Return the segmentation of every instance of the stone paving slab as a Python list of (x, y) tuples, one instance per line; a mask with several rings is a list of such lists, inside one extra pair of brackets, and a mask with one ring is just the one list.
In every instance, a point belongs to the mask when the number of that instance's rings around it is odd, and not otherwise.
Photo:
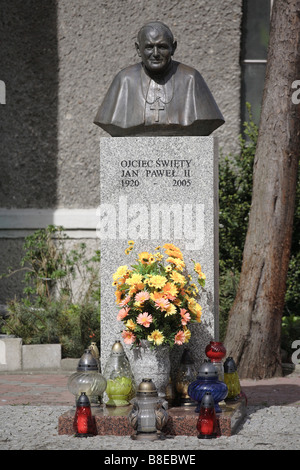
[(169, 455), (184, 452), (198, 456), (201, 462), (203, 450), (300, 450), (300, 373), (285, 377), (260, 381), (241, 380), (242, 389), (248, 398), (247, 416), (235, 435), (221, 437), (213, 440), (203, 441), (194, 436), (175, 436), (164, 441), (157, 441), (147, 445), (143, 442), (134, 441), (128, 436), (96, 436), (85, 439), (79, 439), (69, 435), (58, 435), (58, 418), (74, 407), (73, 398), (67, 390), (67, 382), (69, 374), (60, 370), (46, 373), (0, 373), (0, 450), (102, 450), (99, 462), (105, 463), (104, 459), (117, 455), (133, 455), (140, 450), (140, 464), (144, 466), (148, 453), (157, 452), (161, 455), (164, 451)]
[(290, 376), (259, 380), (248, 380), (246, 379), (241, 381), (242, 388), (248, 400), (248, 404), (253, 405), (261, 405), (265, 406), (280, 405), (287, 405), (300, 406), (300, 374)]
[(40, 405), (63, 406), (65, 405), (74, 406), (74, 399), (67, 388), (67, 382), (70, 374), (65, 373), (31, 374), (2, 374), (0, 376), (0, 405)]
[[(72, 372), (52, 371), (53, 372), (29, 373), (0, 373), (0, 405), (17, 405), (24, 404), (33, 405), (74, 406), (74, 400), (67, 388), (67, 381)], [(279, 405), (287, 405), (300, 406), (300, 373), (295, 373), (288, 376), (261, 380), (241, 380), (242, 389), (248, 400), (248, 405), (260, 405), (264, 406)]]

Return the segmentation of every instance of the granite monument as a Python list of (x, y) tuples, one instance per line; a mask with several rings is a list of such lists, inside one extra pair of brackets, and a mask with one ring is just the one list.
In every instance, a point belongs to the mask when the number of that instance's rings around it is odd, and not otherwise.
[[(216, 139), (209, 135), (224, 123), (224, 119), (212, 95), (200, 73), (188, 66), (173, 60), (176, 42), (170, 29), (161, 22), (151, 22), (142, 27), (137, 36), (136, 49), (141, 59), (140, 63), (125, 68), (114, 79), (93, 121), (111, 135), (100, 139), (100, 178), (101, 184), (98, 226), (98, 235), (101, 241), (101, 361), (104, 368), (114, 341), (121, 338), (122, 324), (118, 322), (112, 275), (121, 264), (134, 264), (135, 259), (126, 259), (125, 251), (129, 239), (135, 240), (136, 251), (151, 251), (158, 245), (173, 243), (178, 245), (189, 262), (187, 268), (192, 271), (192, 260), (199, 261), (206, 276), (206, 287), (200, 302), (203, 309), (203, 319), (201, 324), (195, 325), (189, 345), (198, 367), (202, 363), (205, 345), (212, 339), (218, 339), (218, 163)], [(173, 369), (177, 367), (180, 354), (173, 353)]]

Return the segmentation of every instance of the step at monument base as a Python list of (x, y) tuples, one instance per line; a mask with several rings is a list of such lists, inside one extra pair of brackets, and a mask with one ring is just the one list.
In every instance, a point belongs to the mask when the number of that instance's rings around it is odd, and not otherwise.
[[(127, 417), (131, 409), (131, 406), (113, 408), (103, 405), (92, 407), (92, 413), (96, 422), (97, 435), (104, 436), (104, 435), (127, 436), (133, 435), (134, 431), (128, 421)], [(168, 409), (169, 419), (162, 433), (167, 436), (177, 436), (181, 435), (196, 436), (198, 433), (196, 428), (198, 415), (195, 411), (195, 406), (189, 408), (185, 407), (173, 407)], [(219, 435), (230, 436), (234, 434), (246, 415), (246, 403), (244, 398), (240, 398), (235, 401), (229, 401), (221, 405), (222, 413), (217, 413), (217, 418), (219, 431)], [(75, 407), (59, 417), (58, 428), (58, 434), (74, 435), (73, 423), (75, 412)]]

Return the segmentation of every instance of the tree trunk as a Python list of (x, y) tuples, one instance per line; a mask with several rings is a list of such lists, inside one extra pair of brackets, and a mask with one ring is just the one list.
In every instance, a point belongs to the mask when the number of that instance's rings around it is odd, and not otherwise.
[(292, 100), (292, 83), (300, 77), (300, 0), (275, 0), (273, 5), (265, 85), (259, 133), (254, 164), (252, 203), (250, 213), (248, 230), (244, 248), (242, 271), (237, 295), (229, 315), (225, 344), (228, 356), (232, 356), (237, 362), (240, 378), (265, 378), (281, 375), (281, 356), (280, 352), (281, 322), (286, 286), (286, 279), (289, 261), (295, 202), (298, 163), (300, 148), (300, 104), (294, 104)]

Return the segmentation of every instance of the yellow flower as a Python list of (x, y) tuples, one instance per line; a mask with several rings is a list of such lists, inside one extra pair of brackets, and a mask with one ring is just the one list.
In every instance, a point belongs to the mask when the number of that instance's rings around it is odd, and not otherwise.
[(187, 343), (188, 343), (191, 337), (191, 331), (185, 326), (184, 325), (183, 330), (184, 330), (185, 338), (184, 342)]
[(197, 284), (192, 283), (191, 286), (193, 288), (193, 292), (192, 292), (195, 297), (198, 293), (199, 291), (199, 290), (197, 286), (195, 285)]
[(133, 331), (134, 331), (137, 325), (136, 324), (133, 320), (129, 319), (126, 323), (125, 325), (126, 327), (127, 328)]
[(163, 343), (164, 339), (164, 337), (162, 333), (158, 330), (154, 330), (151, 334), (150, 336), (149, 334), (147, 339), (150, 341), (152, 341), (157, 345), (161, 345)]
[(133, 240), (129, 240), (128, 243), (130, 245), (134, 245), (135, 242)]
[(148, 283), (151, 287), (153, 287), (157, 289), (159, 289), (163, 288), (167, 281), (167, 278), (163, 276), (159, 275), (154, 275), (149, 278)]
[(177, 284), (181, 284), (179, 285), (182, 286), (186, 284), (186, 280), (184, 276), (179, 273), (175, 271), (172, 271), (171, 276), (170, 276), (173, 281)]
[(167, 316), (171, 315), (176, 314), (177, 310), (175, 305), (173, 304), (171, 304), (167, 307), (165, 316)]
[(196, 310), (197, 306), (196, 308), (197, 303), (195, 299), (193, 298), (189, 298), (191, 297), (186, 296), (188, 303), (188, 308), (192, 313), (196, 314)]
[(197, 302), (195, 306), (195, 307), (196, 320), (199, 324), (201, 320), (202, 311), (202, 308)]
[(116, 280), (122, 277), (126, 274), (128, 270), (128, 266), (126, 265), (122, 266), (121, 265), (113, 275), (113, 280)]
[(185, 266), (185, 264), (181, 259), (177, 258), (169, 257), (166, 261), (171, 263), (175, 265), (176, 269), (182, 271)]
[(151, 253), (145, 252), (143, 252), (138, 255), (138, 261), (142, 263), (140, 264), (147, 264), (145, 265), (151, 264), (155, 261), (154, 257)]
[(144, 289), (144, 287), (145, 287), (143, 283), (137, 283), (139, 284), (135, 284), (130, 287), (129, 291), (129, 295), (131, 296), (135, 294), (139, 291)]
[(169, 265), (165, 267), (165, 272), (171, 272), (173, 268), (171, 265)]
[(133, 286), (142, 283), (143, 277), (141, 274), (134, 273), (131, 277), (126, 280), (126, 284)]

